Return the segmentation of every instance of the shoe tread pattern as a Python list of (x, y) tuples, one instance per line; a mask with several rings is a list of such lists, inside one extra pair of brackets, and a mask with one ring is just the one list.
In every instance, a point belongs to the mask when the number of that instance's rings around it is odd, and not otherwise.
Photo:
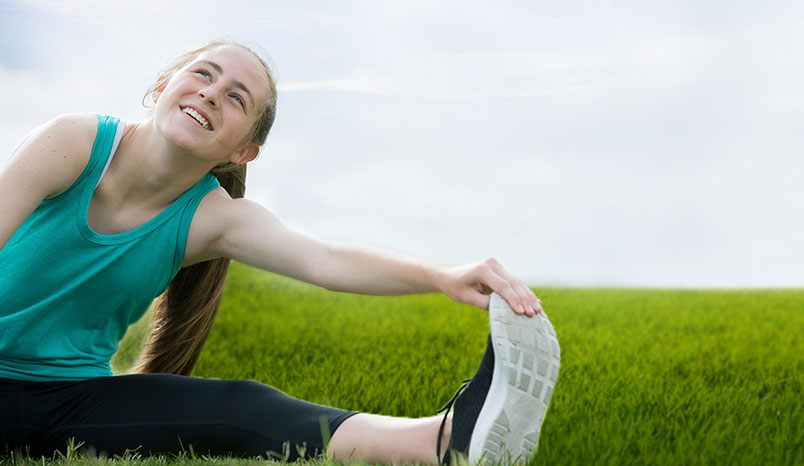
[(495, 463), (509, 453), (513, 459), (527, 460), (536, 450), (543, 420), (558, 377), (560, 362), (560, 350), (555, 331), (546, 314), (542, 312), (530, 317), (515, 314), (501, 296), (493, 294), (489, 312), (496, 362), (503, 363), (509, 389), (509, 400), (495, 421), (483, 446), (484, 458)]

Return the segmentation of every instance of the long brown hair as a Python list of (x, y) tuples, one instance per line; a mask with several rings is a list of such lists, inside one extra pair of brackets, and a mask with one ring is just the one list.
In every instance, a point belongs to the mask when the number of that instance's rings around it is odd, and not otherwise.
[[(134, 371), (141, 373), (169, 373), (190, 375), (197, 362), (204, 344), (213, 325), (221, 299), (230, 262), (229, 258), (217, 258), (180, 269), (164, 293), (156, 299), (151, 322), (151, 331)], [(252, 53), (264, 67), (268, 78), (270, 95), (263, 105), (261, 112), (247, 139), (262, 146), (275, 119), (276, 107), (276, 85), (269, 66), (257, 53), (242, 44), (223, 40), (214, 40), (177, 57), (170, 66), (161, 72), (158, 81), (144, 94), (143, 103), (170, 80), (175, 73), (203, 53), (224, 45), (236, 45)], [(235, 164), (227, 162), (213, 168), (211, 172), (232, 198), (242, 198), (245, 192), (246, 164)]]

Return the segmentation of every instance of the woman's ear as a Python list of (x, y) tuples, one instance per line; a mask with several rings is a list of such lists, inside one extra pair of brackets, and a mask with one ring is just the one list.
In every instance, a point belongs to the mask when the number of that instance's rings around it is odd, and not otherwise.
[(260, 149), (259, 145), (255, 143), (248, 143), (240, 149), (232, 153), (229, 157), (229, 159), (232, 163), (239, 164), (250, 162), (256, 158), (259, 153)]

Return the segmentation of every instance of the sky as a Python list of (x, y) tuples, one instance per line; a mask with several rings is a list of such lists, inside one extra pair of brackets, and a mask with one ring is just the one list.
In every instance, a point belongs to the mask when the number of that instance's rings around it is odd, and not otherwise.
[(250, 165), (246, 197), (265, 205), (288, 227), (324, 239), (366, 245), (439, 262), (461, 264), (493, 257), (531, 286), (714, 287), (804, 287), (803, 153), (804, 65), (804, 5), (790, 1), (437, 1), (187, 1), (0, 0), (0, 164), (30, 130), (59, 114), (88, 112), (113, 115), (132, 122), (146, 118), (141, 97), (172, 57), (209, 39), (223, 37), (243, 42), (269, 57), (279, 85), (277, 120), (258, 160)]

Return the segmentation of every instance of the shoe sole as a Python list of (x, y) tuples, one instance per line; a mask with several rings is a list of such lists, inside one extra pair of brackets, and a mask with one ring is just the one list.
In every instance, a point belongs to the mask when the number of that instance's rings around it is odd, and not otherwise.
[(468, 455), (470, 464), (485, 462), (497, 463), (504, 459), (516, 461), (525, 461), (535, 453), (544, 417), (557, 380), (560, 363), (560, 349), (554, 329), (545, 313), (541, 312), (532, 317), (515, 314), (505, 300), (496, 293), (492, 293), (489, 310), (491, 333), (495, 359), (491, 386), (477, 419), (470, 443)]

